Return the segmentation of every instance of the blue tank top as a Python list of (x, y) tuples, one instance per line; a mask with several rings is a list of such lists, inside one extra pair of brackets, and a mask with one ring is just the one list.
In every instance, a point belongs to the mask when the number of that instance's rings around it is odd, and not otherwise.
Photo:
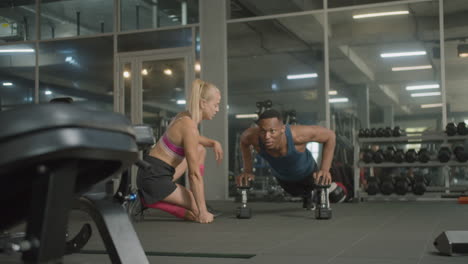
[(267, 161), (270, 165), (272, 169), (274, 176), (281, 180), (288, 181), (298, 181), (310, 176), (315, 169), (316, 163), (312, 156), (311, 152), (307, 148), (304, 152), (300, 152), (296, 150), (293, 139), (290, 126), (286, 125), (285, 131), (287, 142), (287, 152), (286, 156), (274, 157), (270, 155), (265, 151), (265, 147), (263, 143), (259, 137), (259, 144), (260, 150), (259, 155)]

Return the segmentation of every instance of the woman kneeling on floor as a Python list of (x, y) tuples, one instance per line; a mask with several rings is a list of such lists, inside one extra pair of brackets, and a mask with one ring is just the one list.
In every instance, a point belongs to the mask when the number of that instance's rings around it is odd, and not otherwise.
[[(144, 206), (163, 210), (181, 218), (202, 223), (211, 223), (214, 217), (207, 209), (205, 199), (203, 178), (204, 172), (204, 164), (206, 153), (205, 147), (213, 147), (218, 164), (223, 159), (223, 151), (219, 142), (199, 135), (198, 124), (203, 120), (211, 120), (219, 110), (220, 92), (218, 88), (210, 83), (197, 79), (193, 83), (188, 105), (188, 110), (177, 114), (168, 127), (164, 134), (144, 159), (152, 165), (152, 170), (139, 169), (137, 176), (137, 186), (142, 195), (142, 202)], [(190, 189), (173, 182), (182, 176), (188, 166)]]

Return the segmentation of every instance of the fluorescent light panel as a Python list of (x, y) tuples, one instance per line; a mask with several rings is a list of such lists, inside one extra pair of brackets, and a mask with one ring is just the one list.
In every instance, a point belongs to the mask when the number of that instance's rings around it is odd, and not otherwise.
[(177, 104), (179, 105), (183, 105), (186, 104), (186, 100), (177, 100)]
[(420, 85), (408, 86), (407, 85), (406, 90), (410, 91), (408, 90), (415, 90), (432, 89), (436, 89), (440, 88), (440, 85), (438, 84), (429, 84), (427, 85)]
[(30, 53), (34, 52), (34, 49), (0, 49), (0, 53)]
[(11, 86), (14, 84), (10, 82), (3, 82), (2, 85), (5, 86)]
[(330, 95), (337, 95), (337, 91), (335, 90), (331, 90), (327, 93)]
[(386, 53), (382, 53), (380, 56), (383, 58), (402, 57), (409, 56), (416, 56), (425, 55), (427, 54), (426, 51), (413, 51), (409, 52), (404, 52)]
[(393, 66), (392, 71), (407, 71), (416, 70), (431, 69), (432, 67), (432, 65), (422, 65), (420, 66), (415, 66), (399, 67), (394, 67)]
[(317, 73), (309, 73), (305, 74), (301, 74), (291, 75), (287, 75), (287, 79), (289, 80), (294, 79), (299, 79), (312, 78), (316, 78), (318, 76)]
[(353, 19), (359, 19), (375, 17), (388, 16), (401, 15), (405, 15), (409, 14), (409, 11), (405, 10), (401, 10), (402, 11), (379, 12), (375, 13), (371, 13), (355, 15), (354, 14)]
[(234, 116), (238, 119), (256, 118), (258, 118), (258, 115), (256, 114), (238, 114)]
[(439, 92), (428, 92), (426, 93), (415, 93), (411, 94), (411, 97), (423, 97), (434, 96), (438, 96), (442, 94)]
[(344, 97), (342, 98), (333, 98), (329, 99), (329, 103), (341, 103), (348, 102), (349, 100), (348, 98)]
[(421, 108), (433, 108), (442, 107), (442, 103), (435, 103), (433, 104), (423, 104), (422, 103)]

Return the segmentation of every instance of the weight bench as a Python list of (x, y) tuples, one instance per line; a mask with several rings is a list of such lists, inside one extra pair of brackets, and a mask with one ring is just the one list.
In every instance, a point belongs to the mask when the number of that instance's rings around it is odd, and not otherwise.
[(33, 263), (47, 263), (60, 262), (64, 254), (68, 216), (76, 198), (82, 196), (79, 201), (80, 208), (90, 213), (100, 232), (112, 263), (149, 263), (127, 214), (122, 206), (104, 197), (95, 200), (92, 195), (84, 195), (92, 186), (120, 173), (138, 160), (138, 152), (134, 130), (127, 118), (120, 114), (109, 112), (89, 111), (72, 105), (62, 104), (46, 104), (42, 105), (31, 105), (6, 111), (0, 113), (0, 154), (0, 210), (2, 214), (0, 221), (0, 232), (25, 220), (27, 225), (24, 240), (19, 243), (16, 251), (22, 252), (23, 261)]

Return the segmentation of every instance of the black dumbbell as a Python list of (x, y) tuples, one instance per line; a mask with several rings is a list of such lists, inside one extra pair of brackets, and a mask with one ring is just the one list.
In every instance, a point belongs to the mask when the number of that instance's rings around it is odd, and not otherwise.
[(383, 162), (384, 160), (384, 155), (383, 151), (379, 149), (378, 151), (377, 149), (377, 151), (373, 153), (373, 161), (378, 164)]
[(438, 154), (438, 160), (441, 162), (445, 163), (449, 161), (451, 157), (451, 152), (449, 148), (450, 147), (444, 146), (440, 148)]
[(402, 136), (403, 132), (400, 128), (399, 126), (395, 126), (392, 132), (392, 136), (397, 137), (398, 137)]
[(377, 137), (377, 129), (375, 128), (371, 128), (373, 129), (370, 129), (369, 137)]
[(359, 129), (358, 136), (360, 138), (366, 137), (365, 132), (364, 131), (366, 130), (362, 129)]
[(408, 191), (411, 184), (411, 182), (409, 178), (405, 175), (395, 176), (395, 184), (394, 189), (395, 187), (395, 193), (399, 195), (405, 195)]
[(366, 163), (371, 163), (373, 160), (373, 152), (371, 150), (367, 150), (363, 152), (363, 161)]
[(418, 155), (418, 160), (423, 163), (427, 163), (430, 159), (430, 155), (429, 151), (425, 148), (421, 148), (419, 151), (417, 157)]
[(468, 159), (468, 153), (465, 151), (464, 146), (460, 145), (459, 145), (454, 148), (454, 152), (456, 159), (460, 162), (466, 162)]
[(380, 191), (379, 189), (379, 185), (377, 177), (373, 176), (374, 177), (368, 177), (367, 180), (367, 186), (366, 191), (368, 194), (369, 195), (375, 195)]
[(384, 129), (382, 128), (378, 128), (376, 131), (376, 136), (379, 137), (384, 137)]
[(316, 206), (315, 213), (316, 220), (317, 219), (330, 219), (332, 216), (332, 211), (330, 207), (329, 196), (329, 189), (330, 185), (317, 185), (316, 191), (317, 191), (318, 198), (318, 202)]
[(426, 191), (427, 190), (428, 180), (421, 174), (418, 174), (414, 175), (412, 190), (413, 193), (417, 195), (423, 195)]
[(457, 128), (455, 124), (451, 122), (446, 125), (446, 134), (449, 136), (454, 136), (457, 132)]
[(403, 150), (401, 149), (397, 149), (394, 155), (394, 162), (398, 163), (402, 163), (405, 159), (405, 154)]
[(247, 207), (247, 193), (250, 188), (250, 186), (240, 186), (242, 187), (238, 187), (238, 189), (241, 193), (242, 199), (242, 205), (236, 209), (236, 217), (240, 219), (247, 219), (251, 218), (252, 214), (251, 208)]
[(385, 195), (389, 195), (394, 192), (394, 179), (393, 174), (385, 174), (387, 175), (382, 175), (380, 178), (380, 189), (381, 193)]
[(394, 157), (396, 150), (394, 146), (389, 146), (384, 152), (384, 157), (385, 161), (390, 162), (394, 161)]
[(391, 137), (392, 135), (392, 129), (390, 127), (386, 127), (383, 132), (383, 136), (386, 137)]
[(466, 135), (468, 134), (468, 130), (466, 125), (465, 122), (459, 122), (457, 126), (457, 131), (459, 135)]
[(411, 163), (415, 162), (416, 161), (418, 157), (416, 151), (414, 149), (410, 149), (406, 152), (405, 157), (406, 162)]

